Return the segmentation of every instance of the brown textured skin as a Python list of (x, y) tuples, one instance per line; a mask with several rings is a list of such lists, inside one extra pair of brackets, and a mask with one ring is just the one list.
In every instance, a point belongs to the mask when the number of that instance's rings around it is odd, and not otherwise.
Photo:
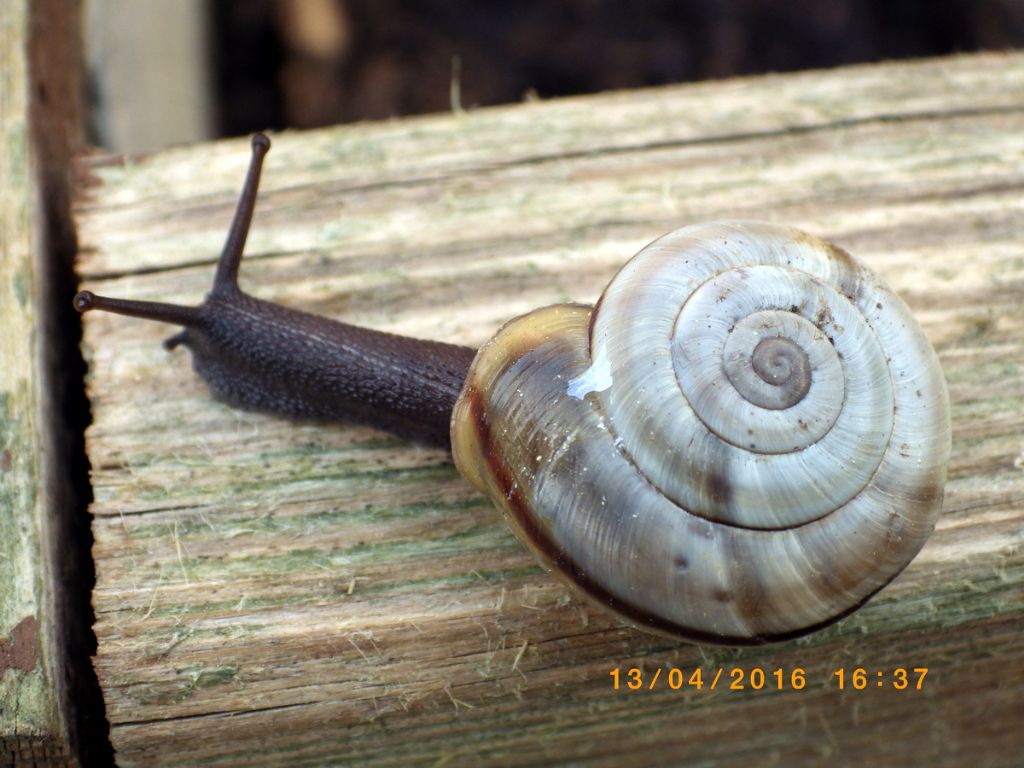
[(193, 353), (193, 366), (218, 398), (233, 406), (297, 418), (369, 424), (433, 445), (448, 447), (450, 414), (476, 351), (471, 348), (398, 336), (335, 321), (255, 299), (241, 292), (228, 300), (213, 296), (204, 303), (201, 323), (188, 329), (177, 339)]
[(84, 291), (75, 296), (74, 305), (81, 312), (97, 309), (186, 326), (164, 344), (169, 348), (182, 344), (192, 352), (194, 369), (206, 382), (215, 396), (232, 406), (295, 418), (368, 424), (433, 445), (450, 448), (449, 418), (476, 351), (471, 348), (398, 336), (343, 323), (256, 299), (240, 290), (236, 280), (255, 203), (262, 161), (270, 147), (269, 139), (259, 134), (252, 139), (252, 159), (236, 212), (216, 271), (212, 290), (201, 305), (195, 307), (107, 298)]

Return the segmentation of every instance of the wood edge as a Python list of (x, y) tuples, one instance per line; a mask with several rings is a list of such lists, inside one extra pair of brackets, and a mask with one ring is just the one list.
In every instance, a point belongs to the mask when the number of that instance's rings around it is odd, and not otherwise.
[(44, 455), (41, 468), (40, 530), (45, 594), (41, 608), (43, 663), (57, 701), (58, 721), (53, 735), (24, 744), (27, 764), (101, 766), (114, 764), (103, 700), (91, 658), (96, 649), (91, 592), (95, 580), (88, 504), (92, 498), (83, 434), (89, 419), (89, 406), (84, 394), (85, 367), (80, 351), (81, 325), (70, 301), (77, 288), (73, 264), (78, 243), (71, 214), (73, 187), (79, 179), (73, 157), (82, 144), (81, 102), (83, 85), (82, 10), (81, 0), (31, 0), (28, 4), (27, 34), (28, 116), (30, 149), (38, 209), (34, 221), (35, 298), (39, 325), (35, 364), (38, 368), (37, 425)]

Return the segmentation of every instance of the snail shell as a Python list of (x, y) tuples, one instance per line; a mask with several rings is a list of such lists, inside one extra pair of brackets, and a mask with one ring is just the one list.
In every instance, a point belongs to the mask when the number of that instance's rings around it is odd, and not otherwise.
[(554, 572), (631, 623), (691, 639), (728, 643), (764, 642), (809, 632), (852, 611), (897, 575), (922, 547), (940, 512), (950, 439), (947, 391), (937, 357), (904, 303), (847, 252), (799, 231), (761, 222), (715, 222), (680, 228), (646, 247), (620, 270), (595, 306), (566, 305), (544, 308), (508, 322), (478, 353), (452, 416), (453, 451), (458, 469), (501, 508), (524, 543)]

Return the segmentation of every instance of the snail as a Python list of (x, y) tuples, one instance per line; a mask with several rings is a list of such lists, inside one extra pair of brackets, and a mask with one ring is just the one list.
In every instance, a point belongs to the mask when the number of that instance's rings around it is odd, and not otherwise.
[(924, 545), (941, 509), (950, 442), (948, 395), (937, 356), (907, 308), (875, 275), (843, 250), (800, 231), (768, 223), (727, 221), (688, 225), (653, 241), (619, 270), (594, 306), (571, 304), (542, 308), (510, 321), (480, 349), (412, 339), (325, 319), (257, 299), (241, 291), (236, 280), (269, 139), (256, 134), (247, 176), (209, 295), (197, 307), (106, 298), (83, 290), (73, 300), (78, 311), (98, 309), (184, 326), (164, 344), (190, 348), (195, 369), (217, 397), (234, 406), (297, 417), (367, 422), (415, 439), (450, 448), (458, 470), (500, 508), (518, 536), (549, 570), (635, 627), (701, 642), (748, 644), (792, 638), (829, 624), (855, 610), (895, 577)]

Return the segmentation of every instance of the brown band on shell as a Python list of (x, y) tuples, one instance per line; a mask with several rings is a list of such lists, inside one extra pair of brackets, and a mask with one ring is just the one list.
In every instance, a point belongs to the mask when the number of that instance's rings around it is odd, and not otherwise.
[[(491, 457), (487, 463), (492, 481), (504, 500), (501, 509), (513, 519), (514, 529), (524, 544), (541, 559), (549, 571), (560, 577), (571, 587), (603, 607), (611, 610), (632, 625), (672, 637), (683, 637), (693, 642), (747, 646), (753, 646), (788, 640), (830, 626), (857, 610), (895, 577), (898, 573), (846, 609), (821, 621), (805, 627), (777, 633), (758, 633), (750, 635), (729, 635), (701, 630), (656, 615), (620, 595), (614, 594), (590, 576), (585, 568), (571, 558), (540, 527), (521, 488), (516, 485), (499, 457), (499, 449), (493, 438), (480, 394), (476, 392), (472, 398), (476, 436), (485, 455)], [(735, 604), (742, 615), (754, 621), (771, 608), (762, 586), (754, 579), (747, 579), (734, 585), (726, 597), (728, 602)], [(672, 567), (686, 567), (675, 562)]]
[[(756, 634), (749, 636), (730, 636), (695, 629), (653, 614), (620, 595), (613, 594), (588, 574), (587, 570), (565, 553), (540, 527), (522, 488), (514, 481), (502, 460), (500, 449), (492, 434), (484, 400), (479, 390), (473, 388), (466, 391), (467, 404), (480, 450), (485, 459), (489, 478), (504, 501), (500, 508), (512, 518), (514, 530), (531, 551), (538, 555), (547, 568), (602, 607), (609, 608), (631, 624), (673, 637), (685, 637), (695, 642), (737, 645), (757, 645), (785, 640), (832, 624), (858, 608), (869, 599), (870, 595), (853, 607), (812, 627), (776, 634)], [(743, 614), (752, 618), (761, 615), (766, 605), (763, 592), (754, 580), (749, 580), (722, 597), (737, 604)]]

